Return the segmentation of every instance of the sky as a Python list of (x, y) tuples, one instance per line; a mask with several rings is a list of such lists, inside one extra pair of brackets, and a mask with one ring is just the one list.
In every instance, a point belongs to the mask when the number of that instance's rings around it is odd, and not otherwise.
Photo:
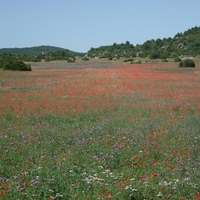
[(173, 37), (178, 33), (183, 32), (195, 26), (200, 26), (200, 0), (0, 0), (0, 48), (31, 47), (36, 46), (47, 45), (65, 48), (77, 52), (88, 52), (92, 47), (95, 48), (105, 45), (111, 45), (114, 43), (120, 44), (129, 41), (132, 45), (143, 44), (145, 41), (153, 39)]

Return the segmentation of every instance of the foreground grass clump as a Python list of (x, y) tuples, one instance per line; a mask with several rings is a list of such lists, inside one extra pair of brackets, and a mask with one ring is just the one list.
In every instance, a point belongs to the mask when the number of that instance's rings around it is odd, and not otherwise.
[(131, 199), (199, 199), (200, 195), (199, 176), (200, 159), (199, 154), (200, 130), (199, 113), (200, 109), (199, 98), (199, 83), (198, 68), (193, 72), (186, 73), (174, 70), (171, 66), (133, 65), (121, 65), (114, 68), (100, 69), (83, 69), (78, 70), (34, 72), (30, 74), (11, 72), (4, 73), (4, 85), (1, 89), (1, 94), (2, 103), (0, 108), (1, 116), (0, 134), (1, 162), (0, 173), (1, 199)]

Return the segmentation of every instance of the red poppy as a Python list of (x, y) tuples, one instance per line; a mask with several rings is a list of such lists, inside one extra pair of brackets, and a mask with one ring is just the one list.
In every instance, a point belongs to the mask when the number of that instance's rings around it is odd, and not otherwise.
[(111, 192), (110, 194), (109, 192), (107, 195), (107, 198), (111, 198), (112, 196)]
[(1, 196), (4, 197), (5, 196), (5, 192), (1, 192)]
[(151, 176), (156, 177), (159, 175), (155, 173)]

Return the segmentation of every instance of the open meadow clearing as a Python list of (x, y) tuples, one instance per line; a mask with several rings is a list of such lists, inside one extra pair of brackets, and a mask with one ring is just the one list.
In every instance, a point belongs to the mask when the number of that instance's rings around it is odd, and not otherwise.
[(199, 63), (195, 68), (178, 68), (176, 63), (134, 64), (101, 64), (65, 65), (53, 66), (45, 62), (43, 67), (33, 66), (33, 72), (22, 72), (0, 71), (0, 167), (0, 199), (16, 200), (27, 199), (40, 199), (91, 200), (102, 199), (125, 200), (148, 200), (159, 199), (200, 200), (200, 67)]

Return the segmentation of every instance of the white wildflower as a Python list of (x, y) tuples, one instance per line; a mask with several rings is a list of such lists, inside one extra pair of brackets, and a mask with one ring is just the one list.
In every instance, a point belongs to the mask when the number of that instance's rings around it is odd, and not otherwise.
[(133, 188), (132, 191), (137, 191), (137, 189)]
[(157, 196), (160, 197), (164, 196), (163, 195), (160, 191)]
[(129, 186), (127, 186), (126, 185), (125, 190), (128, 190), (129, 188)]
[(179, 182), (179, 179), (176, 179), (175, 182), (175, 184)]
[(63, 195), (59, 193), (58, 193), (57, 192), (56, 197), (61, 197), (62, 199)]
[(184, 182), (185, 180), (186, 182), (190, 180), (190, 178), (184, 178)]

